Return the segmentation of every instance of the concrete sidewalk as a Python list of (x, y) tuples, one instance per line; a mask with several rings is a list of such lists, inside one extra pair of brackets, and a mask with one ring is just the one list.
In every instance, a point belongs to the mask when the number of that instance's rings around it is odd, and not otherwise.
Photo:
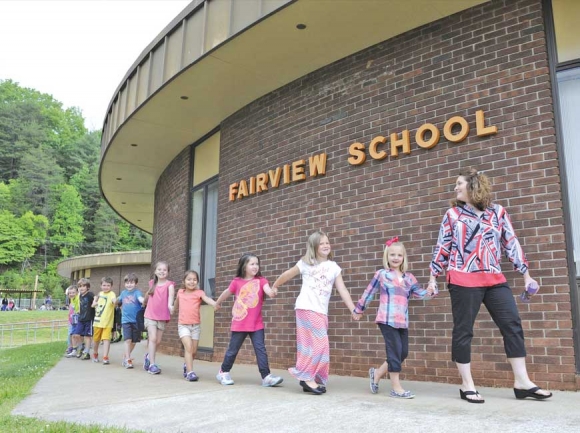
[(370, 394), (368, 379), (362, 378), (331, 376), (326, 394), (319, 396), (303, 393), (297, 382), (286, 371), (278, 370), (272, 372), (285, 378), (282, 385), (274, 388), (262, 388), (257, 366), (236, 364), (231, 373), (236, 385), (223, 387), (214, 379), (220, 364), (196, 361), (193, 368), (200, 378), (198, 382), (187, 382), (182, 377), (182, 358), (159, 355), (157, 361), (163, 370), (161, 375), (149, 375), (141, 368), (146, 345), (145, 341), (135, 348), (135, 369), (126, 371), (121, 365), (123, 343), (112, 344), (111, 365), (106, 366), (76, 359), (63, 359), (39, 381), (33, 392), (14, 409), (13, 414), (55, 420), (116, 426), (153, 432), (308, 432), (322, 430), (330, 432), (373, 432), (377, 431), (430, 432), (502, 431), (509, 432), (580, 432), (580, 393), (558, 392), (547, 401), (516, 400), (511, 389), (480, 388), (485, 404), (469, 404), (459, 398), (458, 385), (453, 385), (405, 381), (404, 386), (417, 394), (413, 400), (399, 400), (388, 397), (389, 381), (381, 380), (379, 395)]

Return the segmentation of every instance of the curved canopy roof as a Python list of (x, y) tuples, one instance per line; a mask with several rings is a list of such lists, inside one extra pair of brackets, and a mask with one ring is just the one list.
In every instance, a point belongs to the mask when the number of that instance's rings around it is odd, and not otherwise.
[(258, 98), (317, 69), (368, 47), (417, 27), (485, 2), (481, 0), (294, 0), (246, 0), (239, 2), (228, 0), (196, 0), (189, 5), (143, 52), (130, 69), (112, 98), (103, 128), (101, 164), (99, 178), (103, 195), (113, 209), (129, 222), (146, 231), (152, 232), (155, 187), (160, 175), (171, 161), (186, 147), (219, 126), (224, 119)]
[(94, 254), (69, 258), (61, 261), (57, 266), (57, 271), (59, 275), (66, 278), (70, 278), (71, 274), (78, 270), (115, 266), (130, 265), (147, 265), (151, 263), (151, 250), (142, 250), (140, 251), (134, 251)]

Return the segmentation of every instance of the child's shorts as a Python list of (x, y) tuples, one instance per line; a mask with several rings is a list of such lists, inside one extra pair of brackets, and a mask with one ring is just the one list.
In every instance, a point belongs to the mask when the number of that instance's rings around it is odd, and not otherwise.
[(93, 330), (92, 321), (79, 321), (75, 326), (73, 333), (76, 335), (79, 335), (84, 337), (87, 336), (92, 336), (93, 334)]
[(200, 336), (201, 330), (200, 324), (186, 325), (182, 324), (178, 324), (178, 334), (180, 338), (189, 337), (194, 340), (199, 340)]
[(137, 323), (122, 323), (122, 334), (125, 341), (131, 340), (133, 343), (137, 343), (141, 341), (141, 333), (138, 327)]
[(146, 316), (144, 321), (145, 327), (145, 331), (147, 331), (148, 330), (150, 326), (154, 326), (161, 331), (165, 331), (165, 324), (168, 322), (164, 320), (158, 320), (148, 319)]
[(146, 329), (147, 331), (150, 326), (154, 326), (158, 329), (164, 332), (167, 321), (161, 321), (145, 318), (144, 321), (145, 331)]
[(101, 328), (95, 327), (93, 331), (93, 340), (96, 341), (107, 340), (111, 340), (112, 333), (112, 329), (110, 328)]

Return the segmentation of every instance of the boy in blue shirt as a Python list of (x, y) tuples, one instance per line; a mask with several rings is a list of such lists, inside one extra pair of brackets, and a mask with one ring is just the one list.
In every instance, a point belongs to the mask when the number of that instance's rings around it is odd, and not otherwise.
[(133, 368), (131, 355), (136, 343), (140, 342), (141, 333), (137, 324), (137, 313), (141, 310), (144, 299), (142, 292), (136, 286), (138, 282), (137, 274), (129, 273), (124, 279), (125, 289), (117, 299), (117, 303), (122, 307), (122, 316), (121, 320), (122, 326), (122, 332), (125, 342), (125, 351), (122, 366), (128, 369)]

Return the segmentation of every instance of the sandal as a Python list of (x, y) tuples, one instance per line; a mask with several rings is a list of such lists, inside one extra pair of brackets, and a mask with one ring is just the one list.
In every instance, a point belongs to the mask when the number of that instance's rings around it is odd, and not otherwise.
[(484, 399), (480, 399), (468, 398), (468, 396), (474, 396), (481, 397), (479, 393), (476, 391), (462, 391), (460, 388), (460, 395), (461, 399), (465, 400), (470, 403), (475, 403), (480, 404), (485, 402), (485, 400)]
[(527, 390), (514, 388), (514, 393), (516, 398), (519, 399), (524, 399), (528, 397), (535, 398), (533, 399), (541, 400), (546, 399), (552, 397), (552, 393), (546, 394), (548, 395), (538, 394), (537, 391), (541, 390), (541, 388), (536, 386)]

